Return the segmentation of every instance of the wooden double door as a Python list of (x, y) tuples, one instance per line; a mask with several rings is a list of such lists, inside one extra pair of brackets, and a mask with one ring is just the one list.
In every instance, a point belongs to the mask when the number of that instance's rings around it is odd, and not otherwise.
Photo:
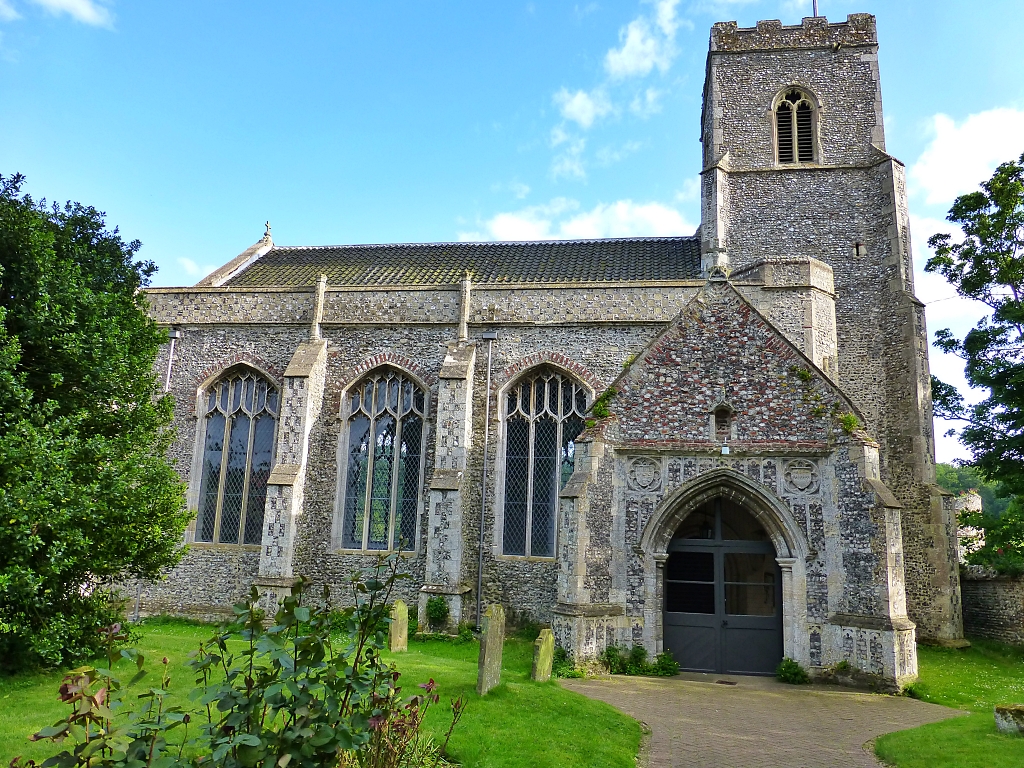
[(776, 561), (776, 552), (764, 529), (744, 508), (719, 498), (688, 516), (671, 542), (665, 571), (663, 628), (664, 646), (686, 671), (744, 674), (773, 674), (783, 656), (781, 571)]

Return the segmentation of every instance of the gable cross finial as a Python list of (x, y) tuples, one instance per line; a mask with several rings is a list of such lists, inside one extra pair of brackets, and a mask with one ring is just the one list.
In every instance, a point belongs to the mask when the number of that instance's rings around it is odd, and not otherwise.
[(271, 226), (269, 220), (265, 222), (265, 230), (264, 239), (271, 239)]

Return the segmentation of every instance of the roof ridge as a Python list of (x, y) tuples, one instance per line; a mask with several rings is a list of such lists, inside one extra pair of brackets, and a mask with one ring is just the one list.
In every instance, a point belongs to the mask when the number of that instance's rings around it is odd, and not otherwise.
[(513, 241), (509, 240), (489, 241), (448, 241), (345, 244), (329, 245), (274, 245), (272, 250), (315, 250), (414, 247), (469, 246), (518, 246), (558, 244), (573, 245), (592, 243), (627, 242), (646, 242), (685, 241), (698, 240), (697, 235), (677, 236), (646, 236), (611, 238), (589, 238), (533, 240)]

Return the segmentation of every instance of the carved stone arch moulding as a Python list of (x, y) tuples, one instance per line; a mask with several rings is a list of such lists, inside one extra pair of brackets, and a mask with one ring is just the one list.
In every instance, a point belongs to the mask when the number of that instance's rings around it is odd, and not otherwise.
[(728, 498), (748, 510), (767, 531), (779, 557), (805, 558), (810, 549), (801, 527), (793, 516), (788, 504), (752, 479), (730, 468), (720, 467), (695, 477), (663, 498), (645, 525), (639, 544), (643, 551), (652, 555), (664, 554), (673, 535), (688, 514), (716, 497)]
[(652, 457), (642, 456), (633, 458), (629, 461), (627, 476), (628, 487), (633, 490), (648, 493), (653, 493), (662, 489), (662, 462), (660, 457)]
[(807, 495), (817, 493), (820, 487), (820, 473), (816, 462), (806, 459), (793, 459), (784, 463), (783, 476), (785, 492), (790, 494)]
[(195, 383), (197, 392), (206, 389), (230, 369), (241, 366), (247, 366), (268, 378), (276, 387), (281, 388), (283, 381), (283, 369), (279, 366), (268, 362), (259, 356), (248, 352), (240, 352), (219, 360), (203, 370), (197, 375)]
[(544, 350), (527, 356), (506, 367), (501, 373), (501, 380), (494, 382), (502, 389), (528, 371), (539, 366), (548, 365), (561, 370), (583, 382), (595, 395), (602, 391), (602, 382), (584, 366), (560, 353)]
[(391, 366), (409, 374), (421, 384), (427, 391), (437, 382), (437, 377), (424, 370), (420, 364), (405, 356), (392, 351), (385, 351), (372, 356), (351, 367), (346, 367), (340, 376), (339, 391), (344, 392), (357, 382), (367, 373), (381, 366)]

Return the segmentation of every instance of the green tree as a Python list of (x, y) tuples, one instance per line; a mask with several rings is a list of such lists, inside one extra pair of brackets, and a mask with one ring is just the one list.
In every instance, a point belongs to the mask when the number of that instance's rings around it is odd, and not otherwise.
[(987, 394), (977, 405), (966, 406), (958, 390), (934, 378), (932, 388), (936, 416), (965, 422), (959, 438), (972, 451), (974, 462), (988, 480), (1002, 483), (1011, 494), (1024, 494), (1024, 154), (1019, 161), (1001, 164), (981, 190), (957, 197), (946, 219), (960, 226), (965, 238), (957, 243), (947, 234), (935, 234), (927, 241), (936, 253), (927, 263), (925, 271), (941, 273), (962, 296), (978, 301), (991, 309), (961, 341), (948, 328), (936, 332), (936, 346), (964, 359), (967, 384)]
[(101, 640), (96, 630), (116, 618), (120, 610), (113, 584), (128, 577), (153, 577), (179, 560), (181, 535), (188, 521), (182, 485), (166, 457), (171, 438), (172, 401), (161, 393), (152, 368), (165, 334), (147, 315), (142, 291), (156, 268), (151, 262), (135, 262), (139, 242), (124, 243), (117, 230), (107, 230), (102, 213), (77, 203), (50, 207), (21, 193), (22, 176), (0, 177), (0, 665), (61, 664), (97, 651)]
[(998, 484), (986, 481), (979, 470), (975, 467), (970, 465), (952, 465), (939, 462), (936, 466), (936, 480), (938, 485), (949, 492), (957, 495), (969, 491), (974, 491), (981, 497), (983, 510), (986, 515), (998, 517), (1005, 511), (1011, 499), (1003, 495), (1003, 490)]

